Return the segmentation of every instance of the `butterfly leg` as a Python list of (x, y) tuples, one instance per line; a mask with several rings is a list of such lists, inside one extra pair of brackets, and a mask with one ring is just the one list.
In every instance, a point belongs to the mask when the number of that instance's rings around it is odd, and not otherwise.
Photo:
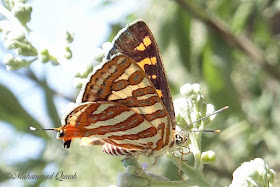
[[(189, 146), (185, 145), (183, 146), (179, 147), (178, 151), (180, 152), (181, 156), (181, 161), (187, 161), (187, 159), (182, 158), (186, 155), (190, 154), (190, 150)], [(185, 148), (189, 151), (185, 152), (183, 148)]]
[[(190, 154), (190, 150), (189, 146), (185, 145), (186, 146), (182, 146), (178, 148), (179, 153), (181, 154), (180, 159), (179, 161), (179, 157), (177, 157), (178, 159), (178, 167), (179, 165), (178, 170), (178, 176), (183, 180), (184, 180), (181, 176), (181, 162), (183, 162), (188, 161), (182, 157), (185, 157), (183, 156)], [(183, 148), (185, 148), (189, 151), (185, 152)]]
[(181, 177), (181, 160), (178, 160), (178, 167), (179, 165), (177, 174), (181, 180), (185, 180)]

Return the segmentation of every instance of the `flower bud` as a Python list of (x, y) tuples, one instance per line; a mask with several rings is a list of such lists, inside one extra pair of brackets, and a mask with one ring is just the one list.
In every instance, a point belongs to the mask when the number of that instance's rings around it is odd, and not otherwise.
[(9, 54), (4, 57), (4, 62), (6, 65), (7, 70), (15, 70), (19, 69), (23, 67), (27, 67), (33, 62), (31, 61), (27, 61), (19, 57), (14, 57), (10, 54)]
[[(206, 116), (207, 115), (211, 114), (215, 112), (215, 108), (214, 105), (210, 104), (207, 104), (206, 112)], [(213, 121), (216, 116), (217, 115), (212, 115), (209, 117), (210, 121)]]
[(215, 162), (216, 158), (216, 154), (211, 150), (209, 151), (203, 152), (201, 156), (201, 161), (202, 159), (203, 163), (207, 163), (205, 164), (210, 163), (211, 163)]
[(64, 54), (64, 57), (69, 60), (70, 59), (72, 58), (72, 52), (69, 46), (68, 46), (64, 49), (66, 50)]
[(201, 94), (201, 88), (199, 84), (197, 83), (196, 83), (192, 85), (193, 91), (197, 94)]
[(191, 84), (187, 83), (188, 84), (184, 84), (180, 89), (181, 96), (182, 95), (184, 95), (188, 97), (189, 96), (193, 94), (194, 92), (193, 93), (193, 88)]
[(31, 17), (32, 8), (29, 4), (17, 3), (16, 3), (14, 7), (13, 7), (11, 11), (14, 16), (23, 24), (21, 25), (26, 25), (26, 23), (30, 21)]
[(65, 35), (65, 39), (67, 43), (72, 43), (74, 38), (74, 34), (69, 32), (70, 31), (66, 31)]
[(176, 121), (179, 126), (184, 127), (191, 123), (192, 122), (190, 109), (191, 107), (191, 101), (185, 98), (179, 98), (175, 100), (174, 101), (174, 108), (176, 116)]
[(37, 49), (35, 49), (32, 45), (28, 44), (23, 44), (20, 46), (22, 47), (18, 47), (19, 45), (17, 45), (21, 42), (15, 42), (15, 47), (17, 47), (19, 48), (16, 49), (15, 51), (17, 55), (28, 56), (37, 56), (38, 52), (37, 53)]
[(41, 62), (46, 63), (51, 60), (50, 59), (49, 51), (46, 49), (42, 50), (41, 50), (38, 55), (38, 58)]

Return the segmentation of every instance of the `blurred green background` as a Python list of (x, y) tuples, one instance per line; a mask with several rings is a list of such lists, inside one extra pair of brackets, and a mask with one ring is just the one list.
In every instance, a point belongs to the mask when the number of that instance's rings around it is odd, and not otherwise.
[[(60, 127), (60, 119), (68, 102), (74, 102), (79, 90), (72, 85), (75, 74), (75, 67), (86, 66), (86, 61), (96, 63), (93, 59), (96, 48), (101, 47), (104, 42), (111, 41), (118, 31), (127, 24), (139, 18), (143, 19), (151, 29), (159, 45), (173, 97), (173, 99), (179, 97), (180, 86), (186, 83), (199, 83), (207, 100), (217, 108), (227, 105), (231, 108), (216, 117), (211, 128), (222, 130), (219, 134), (203, 134), (203, 150), (213, 150), (217, 156), (216, 162), (205, 167), (203, 172), (207, 180), (215, 186), (228, 186), (231, 182), (232, 172), (245, 161), (249, 161), (257, 157), (264, 159), (268, 166), (278, 173), (280, 170), (280, 104), (279, 100), (280, 94), (280, 1), (272, 0), (200, 0), (194, 1), (182, 0), (108, 1), (44, 1), (28, 1), (32, 9), (31, 20), (27, 23), (29, 39), (36, 50), (48, 48), (55, 57), (64, 54), (65, 43), (59, 41), (64, 39), (58, 34), (61, 30), (70, 29), (75, 35), (73, 43), (69, 44), (74, 57), (70, 60), (58, 58), (59, 65), (55, 66), (50, 63), (43, 64), (38, 57), (22, 55), (24, 59), (35, 61), (28, 67), (13, 71), (7, 71), (3, 59), (0, 66), (0, 185), (35, 186), (108, 186), (116, 183), (116, 175), (124, 170), (121, 161), (122, 157), (113, 157), (101, 152), (100, 147), (81, 147), (78, 141), (74, 141), (69, 150), (61, 148), (62, 141), (56, 139), (53, 132), (30, 131), (28, 126), (41, 127)], [(30, 172), (34, 174), (49, 174), (60, 171), (66, 174), (77, 174), (77, 179), (60, 181), (54, 180), (7, 180), (6, 173)], [(157, 174), (165, 176), (173, 180), (180, 180), (177, 175), (177, 168), (163, 156), (151, 170)], [(8, 53), (15, 57), (21, 56), (14, 50), (8, 50), (5, 38), (1, 40), (1, 59)], [(0, 19), (5, 21), (7, 17), (3, 15), (3, 7), (10, 11), (7, 1), (2, 1)], [(274, 186), (280, 185), (280, 177), (277, 173)], [(191, 166), (192, 159), (190, 154), (188, 159)]]

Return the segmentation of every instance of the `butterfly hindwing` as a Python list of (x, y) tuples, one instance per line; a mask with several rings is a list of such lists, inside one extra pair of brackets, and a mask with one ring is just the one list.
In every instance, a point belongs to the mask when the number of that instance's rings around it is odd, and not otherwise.
[(66, 116), (64, 120), (66, 125), (64, 129), (64, 135), (60, 138), (66, 141), (70, 140), (74, 137), (77, 138), (88, 137), (92, 137), (99, 138), (106, 142), (115, 146), (121, 147), (127, 149), (131, 149), (141, 151), (149, 151), (158, 150), (162, 148), (163, 142), (161, 135), (158, 133), (158, 129), (150, 124), (145, 118), (131, 109), (121, 104), (114, 102), (100, 101), (95, 102), (87, 102), (80, 105), (73, 110)]
[(161, 98), (163, 103), (168, 111), (174, 130), (175, 128), (175, 116), (173, 104), (172, 99), (165, 72), (164, 68), (157, 44), (154, 38), (152, 33), (146, 24), (142, 21), (136, 21), (126, 27), (120, 31), (113, 41), (113, 46), (111, 50), (107, 53), (107, 59), (109, 59), (114, 55), (120, 53), (124, 54), (136, 61), (139, 66), (143, 69), (150, 79), (157, 91)]

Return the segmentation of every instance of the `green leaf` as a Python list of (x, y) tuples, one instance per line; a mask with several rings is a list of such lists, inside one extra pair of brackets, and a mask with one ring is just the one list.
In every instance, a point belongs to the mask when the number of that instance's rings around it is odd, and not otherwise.
[(211, 13), (215, 11), (215, 14), (225, 20), (230, 19), (232, 18), (233, 12), (236, 8), (236, 7), (238, 4), (237, 2), (233, 1), (223, 0), (219, 0), (221, 1), (217, 1), (215, 7), (212, 9), (208, 11), (211, 11)]
[(47, 108), (48, 114), (51, 119), (53, 123), (53, 126), (60, 126), (61, 123), (59, 115), (58, 115), (56, 107), (54, 103), (53, 96), (53, 92), (49, 87), (46, 81), (47, 80), (45, 80), (41, 82), (41, 85), (44, 90), (45, 98), (45, 103)]
[[(24, 162), (16, 164), (14, 167), (16, 170), (17, 171), (33, 171), (37, 170), (39, 172), (43, 170), (41, 169), (45, 169), (44, 168), (48, 163), (44, 160), (41, 158), (37, 159), (30, 159)], [(38, 174), (37, 172), (36, 174)]]
[(231, 112), (235, 112), (240, 114), (241, 108), (236, 91), (231, 79), (231, 64), (232, 58), (230, 48), (226, 44), (220, 37), (215, 34), (209, 34), (208, 41), (205, 48), (203, 52), (203, 72), (204, 78), (207, 83), (209, 87), (209, 93), (211, 98), (215, 104), (217, 108), (227, 105), (230, 107)]
[(254, 23), (256, 24), (254, 25), (255, 29), (254, 36), (256, 42), (260, 45), (262, 46), (266, 46), (270, 44), (273, 40), (273, 36), (272, 38), (271, 33), (269, 26), (269, 22), (268, 21), (263, 19), (259, 16), (258, 18), (257, 16), (258, 21)]
[(27, 113), (24, 109), (19, 103), (17, 99), (11, 91), (2, 85), (0, 83), (0, 104), (1, 102), (0, 109), (0, 120), (8, 123), (12, 125), (19, 131), (32, 134), (46, 139), (48, 138), (47, 133), (43, 131), (39, 133), (33, 133), (28, 127), (33, 126), (37, 128), (42, 128), (41, 124), (34, 119), (31, 115)]
[(249, 17), (253, 10), (253, 3), (250, 1), (246, 1), (240, 5), (236, 11), (233, 17), (232, 24), (232, 30), (233, 32), (237, 32), (241, 30), (245, 27)]
[(179, 7), (178, 8), (174, 17), (173, 24), (173, 35), (175, 38), (176, 44), (178, 48), (179, 52), (179, 56), (183, 65), (189, 70), (191, 69), (191, 65), (190, 61), (191, 57), (190, 40), (190, 39), (191, 19), (189, 14), (186, 13), (186, 11)]
[(160, 26), (160, 32), (158, 33), (159, 35), (159, 40), (157, 40), (157, 42), (159, 46), (161, 54), (163, 54), (166, 50), (169, 47), (172, 35), (172, 20), (170, 20), (167, 18), (168, 19), (164, 20)]

